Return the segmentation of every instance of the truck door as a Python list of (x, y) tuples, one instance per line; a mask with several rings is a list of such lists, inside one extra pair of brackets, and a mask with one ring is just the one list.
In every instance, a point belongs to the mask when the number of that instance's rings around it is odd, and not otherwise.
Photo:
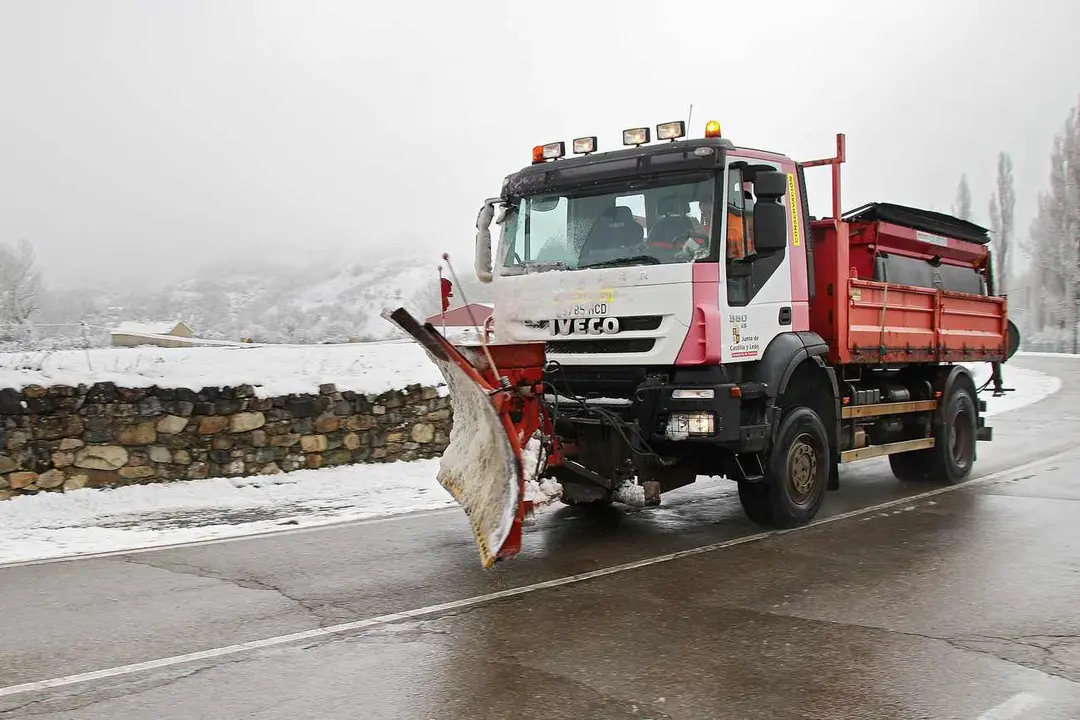
[[(723, 224), (724, 260), (721, 286), (722, 330), (722, 363), (734, 363), (758, 360), (772, 339), (779, 334), (793, 330), (792, 276), (790, 266), (792, 260), (789, 246), (760, 253), (755, 244), (754, 207), (758, 199), (754, 191), (753, 178), (760, 171), (780, 171), (779, 165), (758, 159), (749, 160), (730, 157), (727, 175)], [(780, 200), (788, 210), (786, 214), (790, 218), (790, 195)]]

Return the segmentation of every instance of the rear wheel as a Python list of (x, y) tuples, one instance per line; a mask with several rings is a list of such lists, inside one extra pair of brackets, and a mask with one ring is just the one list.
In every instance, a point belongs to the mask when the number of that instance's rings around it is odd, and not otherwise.
[(969, 476), (974, 465), (977, 433), (977, 405), (972, 387), (967, 382), (956, 382), (945, 401), (941, 422), (935, 432), (935, 447), (890, 456), (890, 465), (895, 476), (903, 482), (931, 482), (953, 485), (965, 481)]
[(811, 408), (799, 407), (790, 412), (782, 422), (774, 444), (771, 449), (763, 480), (756, 483), (742, 482), (739, 488), (740, 500), (748, 517), (757, 524), (783, 528), (794, 527), (806, 524), (816, 515), (823, 501), (830, 474), (830, 454), (826, 431), (820, 416)]

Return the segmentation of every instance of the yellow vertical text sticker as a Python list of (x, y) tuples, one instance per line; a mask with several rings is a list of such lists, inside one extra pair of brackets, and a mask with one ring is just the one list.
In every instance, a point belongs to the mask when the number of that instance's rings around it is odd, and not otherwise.
[(788, 181), (788, 189), (789, 193), (788, 197), (791, 219), (793, 245), (797, 247), (801, 245), (798, 205), (796, 199), (796, 194), (795, 177), (793, 173), (787, 173)]

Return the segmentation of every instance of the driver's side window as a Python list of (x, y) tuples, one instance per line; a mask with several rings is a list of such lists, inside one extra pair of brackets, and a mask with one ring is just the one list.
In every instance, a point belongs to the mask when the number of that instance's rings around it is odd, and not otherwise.
[(733, 168), (729, 175), (727, 210), (726, 254), (727, 260), (743, 260), (753, 253), (753, 220), (752, 215), (753, 197), (748, 188), (741, 169)]
[(747, 254), (747, 237), (746, 206), (743, 189), (743, 171), (737, 167), (733, 167), (729, 170), (727, 184), (727, 201), (724, 208), (725, 245), (728, 295), (729, 305), (736, 306), (746, 305), (749, 300), (749, 266), (745, 261)]
[(780, 168), (766, 161), (755, 161), (753, 165), (741, 160), (729, 165), (725, 225), (725, 237), (728, 301), (730, 306), (747, 306), (784, 261), (784, 250), (759, 253), (755, 241), (754, 214), (757, 198), (754, 188), (758, 172), (775, 171)]

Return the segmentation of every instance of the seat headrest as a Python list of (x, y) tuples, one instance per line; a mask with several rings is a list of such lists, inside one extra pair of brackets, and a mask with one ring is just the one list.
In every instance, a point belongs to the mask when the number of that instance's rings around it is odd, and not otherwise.
[(689, 202), (675, 196), (667, 196), (661, 198), (658, 202), (657, 210), (660, 215), (684, 215), (689, 213)]

